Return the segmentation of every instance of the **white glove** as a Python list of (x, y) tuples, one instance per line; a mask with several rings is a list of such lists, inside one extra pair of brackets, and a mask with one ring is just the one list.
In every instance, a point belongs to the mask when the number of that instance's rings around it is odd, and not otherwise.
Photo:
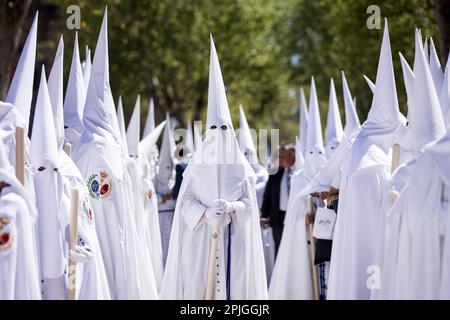
[(69, 253), (69, 259), (74, 262), (77, 263), (86, 263), (90, 262), (93, 258), (93, 255), (89, 248), (85, 246), (77, 246), (79, 245), (75, 246), (75, 249), (71, 249)]
[(205, 214), (206, 219), (208, 223), (212, 226), (218, 223), (224, 218), (225, 214), (222, 209), (216, 202), (218, 200), (214, 201), (214, 202), (212, 207), (206, 209)]
[(232, 202), (227, 201), (223, 199), (219, 199), (214, 201), (215, 206), (219, 209), (220, 212), (226, 213), (230, 213), (234, 211), (235, 211), (234, 203)]

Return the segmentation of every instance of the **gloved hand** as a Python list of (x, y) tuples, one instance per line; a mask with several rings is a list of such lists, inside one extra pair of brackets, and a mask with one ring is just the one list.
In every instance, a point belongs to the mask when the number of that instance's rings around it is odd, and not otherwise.
[(206, 209), (205, 214), (208, 223), (212, 226), (218, 223), (224, 218), (225, 214), (223, 210), (222, 205), (215, 200), (213, 203), (212, 207)]
[(84, 246), (77, 246), (79, 245), (75, 246), (75, 249), (71, 249), (69, 253), (69, 259), (74, 262), (77, 263), (86, 263), (90, 262), (93, 258), (93, 255), (91, 251), (88, 247)]
[(226, 213), (230, 213), (236, 210), (233, 202), (227, 201), (223, 199), (219, 199), (214, 201), (215, 204), (219, 209), (221, 212)]

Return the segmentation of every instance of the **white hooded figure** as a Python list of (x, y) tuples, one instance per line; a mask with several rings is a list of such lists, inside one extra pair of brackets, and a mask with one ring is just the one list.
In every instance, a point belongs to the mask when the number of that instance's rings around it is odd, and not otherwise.
[(435, 262), (440, 260), (442, 249), (439, 244), (444, 232), (439, 229), (443, 221), (442, 217), (447, 216), (447, 212), (442, 216), (440, 205), (443, 192), (443, 186), (438, 174), (434, 172), (433, 163), (428, 157), (422, 155), (421, 149), (428, 144), (443, 136), (446, 130), (433, 78), (423, 50), (420, 34), (416, 29), (416, 50), (414, 66), (414, 77), (408, 95), (412, 102), (409, 120), (409, 130), (412, 158), (409, 162), (398, 168), (393, 177), (390, 189), (400, 192), (400, 198), (387, 213), (384, 228), (384, 239), (381, 264), (381, 283), (379, 293), (371, 295), (373, 298), (390, 299), (398, 298), (403, 299), (434, 299), (439, 297), (440, 287), (440, 263)]
[(344, 73), (342, 70), (343, 93), (344, 99), (346, 124), (343, 133), (343, 139), (334, 151), (332, 156), (328, 158), (327, 162), (317, 175), (304, 187), (298, 197), (306, 197), (311, 194), (317, 192), (328, 192), (332, 188), (339, 189), (342, 165), (349, 150), (357, 134), (360, 127), (360, 123), (347, 81)]
[[(216, 51), (211, 36), (211, 50), (208, 97), (207, 129), (206, 136), (201, 149), (195, 153), (185, 172), (175, 212), (169, 251), (161, 294), (161, 299), (205, 299), (207, 287), (212, 289), (213, 299), (267, 299), (267, 287), (258, 211), (255, 188), (255, 173), (239, 149), (232, 124), (221, 71)], [(217, 252), (210, 252), (213, 226), (219, 226), (218, 234), (214, 233), (217, 244)]]
[[(138, 96), (127, 130), (126, 136), (129, 155), (127, 168), (131, 179), (131, 187), (133, 199), (132, 203), (137, 232), (141, 244), (144, 250), (145, 256), (151, 262), (152, 272), (155, 278), (157, 288), (160, 289), (163, 273), (163, 262), (157, 203), (156, 198), (156, 193), (153, 185), (148, 176), (149, 166), (146, 154), (139, 148), (140, 132), (140, 96)], [(147, 168), (143, 167), (147, 164)]]
[(162, 142), (159, 155), (158, 168), (158, 172), (156, 176), (156, 184), (155, 184), (158, 200), (158, 207), (161, 231), (164, 266), (166, 263), (169, 246), (173, 220), (176, 202), (172, 195), (172, 188), (175, 183), (175, 161), (174, 157), (176, 146), (169, 114), (167, 112), (166, 117), (166, 124), (164, 127)]
[[(262, 204), (265, 187), (269, 177), (268, 172), (260, 163), (257, 155), (257, 151), (250, 128), (245, 115), (242, 105), (240, 105), (240, 115), (239, 146), (241, 151), (253, 169), (256, 175), (256, 183), (255, 187), (257, 196), (258, 208), (261, 208)], [(275, 262), (275, 246), (272, 233), (272, 230), (268, 224), (262, 231), (264, 253), (267, 281), (270, 282), (273, 266)]]
[(265, 186), (268, 180), (268, 173), (266, 169), (261, 165), (258, 158), (257, 151), (250, 128), (245, 115), (242, 105), (240, 105), (240, 120), (239, 141), (238, 139), (240, 149), (243, 154), (252, 167), (256, 175), (256, 191), (258, 202), (258, 207), (261, 208)]
[[(33, 94), (33, 86), (37, 40), (37, 35), (38, 13), (36, 13), (21, 54), (6, 98), (6, 103), (1, 102), (0, 113), (0, 138), (5, 146), (6, 155), (12, 165), (16, 166), (16, 138), (15, 136), (16, 126), (20, 126), (24, 128), (26, 135), (28, 130), (31, 105)], [(30, 164), (29, 153), (30, 141), (25, 135), (25, 188), (30, 191), (31, 196), (34, 200), (34, 186), (32, 170)]]
[(167, 112), (166, 117), (166, 123), (165, 127), (161, 146), (160, 151), (158, 165), (158, 172), (156, 178), (156, 188), (158, 195), (162, 197), (167, 195), (171, 193), (171, 190), (174, 185), (175, 173), (175, 151), (176, 149), (175, 140), (169, 114)]
[(307, 232), (307, 227), (305, 223), (305, 217), (307, 213), (307, 207), (306, 198), (298, 197), (298, 194), (320, 170), (326, 161), (323, 142), (319, 108), (314, 79), (312, 77), (311, 86), (309, 112), (308, 119), (306, 153), (303, 165), (300, 171), (296, 172), (291, 179), (291, 188), (288, 206), (284, 223), (284, 228), (282, 237), (269, 288), (269, 297), (272, 299), (304, 299), (309, 300), (313, 298), (312, 285), (312, 280)]
[(336, 92), (333, 79), (331, 79), (330, 86), (329, 102), (329, 106), (327, 118), (327, 123), (325, 131), (325, 151), (327, 159), (330, 159), (332, 155), (338, 147), (343, 138), (343, 129), (337, 99)]
[(78, 41), (78, 33), (75, 33), (75, 37), (74, 46), (71, 65), (69, 75), (64, 103), (64, 133), (66, 142), (71, 143), (72, 149), (76, 148), (80, 138), (84, 131), (84, 127), (82, 122), (83, 116), (84, 106), (86, 98), (86, 90), (84, 82), (80, 59)]
[(63, 177), (59, 171), (60, 164), (52, 111), (45, 75), (44, 67), (42, 67), (39, 90), (36, 103), (36, 110), (34, 118), (30, 152), (31, 162), (34, 172), (34, 182), (36, 189), (36, 201), (38, 212), (38, 227), (42, 289), (43, 299), (66, 299), (66, 287), (65, 278), (67, 262), (66, 250), (65, 228), (69, 222), (66, 213), (62, 212)]
[[(69, 217), (71, 200), (71, 189), (76, 187), (79, 191), (79, 204), (78, 233), (77, 247), (70, 255), (71, 259), (75, 262), (79, 263), (76, 281), (76, 298), (84, 300), (88, 299), (95, 300), (111, 299), (100, 247), (95, 228), (95, 213), (92, 207), (89, 199), (88, 190), (81, 174), (69, 155), (63, 150), (64, 140), (63, 92), (63, 64), (64, 46), (61, 38), (49, 77), (48, 84), (49, 97), (52, 109), (59, 159), (58, 173), (62, 175), (63, 183), (59, 188), (63, 188), (59, 198), (60, 204), (60, 219), (66, 223), (69, 221)], [(63, 232), (68, 240), (68, 227), (62, 224)], [(36, 129), (33, 129), (33, 133), (39, 130), (38, 125), (43, 125), (36, 122)]]
[(367, 119), (362, 126), (355, 139), (347, 155), (342, 167), (338, 213), (333, 238), (329, 283), (327, 299), (369, 299), (372, 282), (376, 282), (377, 273), (371, 278), (371, 272), (376, 260), (375, 255), (380, 227), (383, 221), (382, 209), (386, 187), (390, 178), (390, 169), (391, 159), (390, 152), (396, 131), (404, 122), (404, 117), (399, 113), (387, 23), (386, 20), (377, 74), (376, 86), (371, 108)]
[(138, 237), (134, 217), (133, 197), (131, 195), (133, 191), (130, 187), (130, 181), (122, 148), (122, 139), (118, 123), (109, 82), (109, 66), (107, 32), (107, 11), (106, 9), (95, 52), (84, 111), (83, 122), (85, 129), (78, 146), (73, 153), (73, 158), (83, 176), (88, 188), (89, 194), (96, 218), (95, 225), (101, 249), (107, 275), (108, 282), (112, 299), (157, 299), (157, 292), (151, 265), (147, 259)]
[(159, 291), (161, 286), (164, 269), (164, 258), (162, 246), (162, 240), (158, 205), (158, 201), (155, 188), (150, 176), (148, 175), (152, 169), (152, 165), (149, 159), (152, 157), (155, 149), (156, 143), (164, 128), (166, 122), (163, 121), (149, 134), (139, 142), (139, 155), (138, 162), (144, 173), (144, 184), (146, 191), (144, 194), (144, 206), (147, 212), (146, 218), (151, 238), (152, 247), (151, 248), (151, 254), (156, 283)]
[(33, 199), (28, 192), (15, 177), (15, 170), (6, 157), (3, 143), (0, 142), (0, 300), (37, 300), (41, 298), (39, 271), (35, 241), (33, 229), (35, 225), (37, 217), (37, 212)]
[[(150, 98), (149, 106), (143, 134), (143, 138), (147, 137), (150, 133), (154, 131), (155, 127), (155, 119), (154, 102), (153, 98)], [(149, 158), (150, 164), (149, 172), (149, 176), (153, 184), (157, 183), (156, 182), (156, 176), (158, 172), (158, 163), (159, 151), (156, 142), (153, 146), (152, 154)]]

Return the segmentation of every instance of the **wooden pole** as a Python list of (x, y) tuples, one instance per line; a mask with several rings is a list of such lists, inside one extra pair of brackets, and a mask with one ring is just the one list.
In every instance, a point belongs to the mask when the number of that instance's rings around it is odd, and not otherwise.
[(65, 143), (63, 147), (64, 152), (70, 157), (71, 157), (72, 151), (72, 145), (69, 143)]
[[(215, 297), (215, 284), (217, 263), (216, 259), (217, 255), (218, 239), (220, 231), (220, 222), (216, 222), (212, 229), (211, 242), (209, 258), (207, 278), (207, 282), (205, 298), (207, 300), (213, 300)], [(220, 199), (222, 194), (223, 189), (222, 182), (223, 184), (222, 173), (222, 168), (218, 166), (217, 176), (218, 180), (217, 198)]]
[[(75, 249), (77, 242), (77, 235), (79, 203), (79, 190), (74, 187), (71, 191), (71, 210), (70, 233), (70, 249)], [(75, 300), (76, 284), (76, 263), (69, 259), (68, 293), (67, 298), (69, 300)]]
[[(392, 157), (391, 170), (391, 174), (393, 174), (398, 167), (399, 166), (400, 158), (400, 145), (398, 144), (394, 144), (392, 148)], [(396, 201), (399, 196), (399, 193), (396, 191), (392, 191), (391, 196), (391, 202), (392, 204)]]
[(391, 169), (391, 173), (395, 173), (393, 172), (398, 168), (400, 159), (400, 145), (398, 144), (394, 144), (392, 148), (392, 158)]
[(218, 238), (220, 230), (219, 223), (217, 223), (213, 226), (211, 244), (209, 257), (208, 270), (207, 282), (205, 300), (213, 300), (215, 296), (215, 277), (216, 261), (218, 242)]
[[(314, 263), (315, 253), (316, 251), (315, 240), (313, 236), (313, 223), (308, 223), (308, 239), (310, 243), (309, 250), (310, 248), (310, 264), (312, 280), (313, 295), (313, 299), (315, 300), (319, 300), (319, 285), (318, 278), (317, 269)], [(308, 195), (307, 202), (307, 215), (311, 215), (313, 214), (313, 210), (312, 197)]]
[[(144, 165), (143, 170), (143, 178), (146, 179), (147, 179), (149, 170), (148, 165)], [(144, 208), (145, 210), (147, 205), (147, 201), (148, 195), (146, 191), (144, 193)]]
[(16, 127), (15, 137), (16, 139), (16, 176), (19, 181), (24, 185), (25, 183), (25, 131), (23, 127), (17, 126)]

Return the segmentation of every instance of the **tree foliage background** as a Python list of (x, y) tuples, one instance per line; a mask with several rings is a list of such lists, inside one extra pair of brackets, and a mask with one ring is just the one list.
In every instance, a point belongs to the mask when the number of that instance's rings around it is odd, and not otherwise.
[[(252, 128), (280, 128), (282, 140), (293, 142), (298, 130), (298, 96), (300, 86), (304, 86), (308, 97), (311, 76), (315, 76), (319, 97), (323, 128), (325, 127), (330, 77), (334, 78), (340, 103), (341, 115), (344, 120), (340, 70), (345, 70), (353, 95), (357, 98), (358, 115), (364, 121), (371, 104), (371, 94), (362, 77), (364, 73), (374, 81), (383, 28), (371, 30), (367, 28), (367, 6), (374, 4), (380, 7), (382, 17), (388, 18), (401, 110), (406, 113), (406, 101), (401, 70), (397, 52), (401, 51), (411, 64), (413, 60), (414, 46), (414, 27), (420, 27), (424, 35), (432, 35), (438, 47), (444, 30), (438, 30), (437, 18), (442, 10), (435, 10), (440, 0), (274, 0), (85, 0), (40, 0), (23, 9), (29, 11), (27, 19), (14, 23), (15, 32), (20, 32), (19, 22), (24, 30), (28, 30), (35, 10), (51, 10), (54, 14), (40, 19), (38, 64), (45, 63), (50, 70), (59, 35), (64, 34), (66, 81), (72, 52), (74, 31), (66, 28), (66, 8), (75, 3), (81, 10), (80, 48), (87, 45), (94, 51), (104, 8), (108, 4), (110, 64), (111, 84), (115, 98), (122, 94), (127, 119), (129, 118), (137, 95), (142, 95), (142, 122), (144, 122), (149, 98), (154, 97), (158, 121), (163, 119), (166, 110), (179, 121), (179, 126), (185, 126), (188, 120), (197, 120), (206, 117), (209, 52), (209, 33), (213, 34), (220, 60), (233, 120), (238, 128), (238, 105), (243, 104)], [(17, 59), (7, 58), (7, 76), (0, 56), (0, 69), (7, 81), (0, 82), (2, 99)], [(8, 3), (24, 2), (1, 0), (0, 19), (7, 15)], [(18, 55), (20, 47), (11, 50)], [(443, 49), (441, 55), (446, 56), (447, 50)]]

